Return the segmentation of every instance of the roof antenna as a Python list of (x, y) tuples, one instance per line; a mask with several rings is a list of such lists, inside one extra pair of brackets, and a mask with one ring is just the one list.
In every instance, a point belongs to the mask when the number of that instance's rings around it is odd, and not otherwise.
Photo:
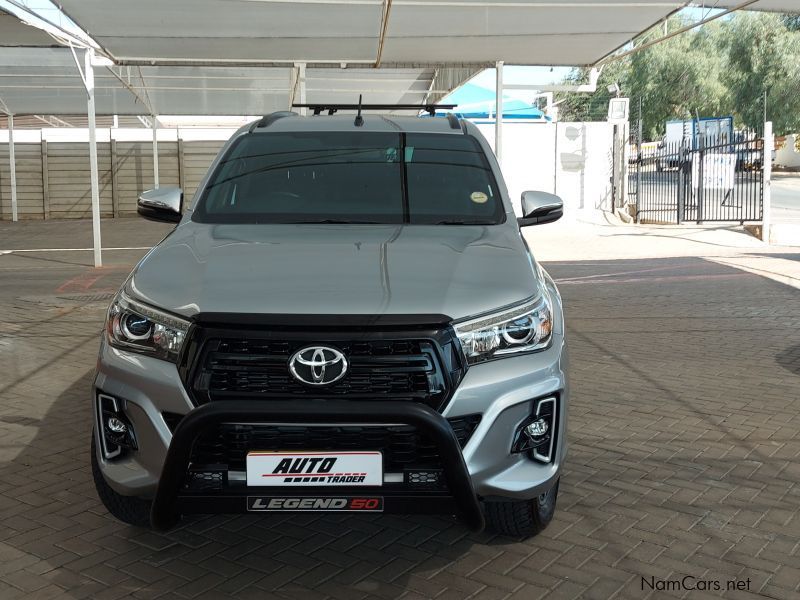
[(362, 96), (360, 93), (359, 97), (358, 108), (358, 112), (356, 116), (354, 121), (354, 125), (358, 127), (362, 126), (364, 122), (364, 120), (361, 114), (362, 106), (361, 108), (362, 102)]

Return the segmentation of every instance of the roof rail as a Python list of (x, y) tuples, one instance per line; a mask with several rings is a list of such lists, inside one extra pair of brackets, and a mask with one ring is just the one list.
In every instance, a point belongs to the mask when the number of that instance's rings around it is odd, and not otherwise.
[(268, 127), (276, 121), (282, 118), (295, 116), (299, 116), (298, 113), (291, 111), (278, 111), (264, 116), (251, 126), (250, 132), (257, 128), (263, 128)]
[(461, 129), (461, 124), (459, 118), (453, 113), (447, 113), (447, 117), (449, 124), (452, 129)]
[(316, 103), (312, 104), (292, 104), (292, 108), (307, 108), (313, 110), (313, 115), (320, 115), (323, 111), (327, 111), (330, 116), (341, 110), (423, 110), (434, 116), (437, 110), (449, 110), (454, 108), (458, 105), (452, 104), (426, 104), (422, 105), (416, 104), (346, 104), (324, 103)]

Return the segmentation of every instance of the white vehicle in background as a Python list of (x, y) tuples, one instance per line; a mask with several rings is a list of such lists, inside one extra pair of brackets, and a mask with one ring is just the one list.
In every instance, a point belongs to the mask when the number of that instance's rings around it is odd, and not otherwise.
[(709, 144), (734, 143), (733, 116), (713, 117), (685, 120), (679, 120), (667, 121), (666, 125), (665, 134), (660, 143), (661, 154), (656, 158), (656, 170), (661, 171), (672, 168), (679, 169), (681, 162), (681, 150), (685, 143), (693, 150)]

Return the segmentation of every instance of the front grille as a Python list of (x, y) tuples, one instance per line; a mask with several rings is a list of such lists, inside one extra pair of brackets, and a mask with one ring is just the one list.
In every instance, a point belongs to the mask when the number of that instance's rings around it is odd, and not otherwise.
[[(288, 399), (295, 398), (333, 398), (359, 400), (387, 399), (421, 401), (440, 411), (461, 375), (458, 357), (453, 340), (446, 336), (442, 340), (409, 338), (386, 339), (386, 334), (375, 335), (375, 339), (349, 339), (346, 333), (328, 337), (293, 336), (274, 332), (248, 333), (240, 337), (231, 335), (216, 336), (213, 331), (203, 332), (199, 344), (201, 348), (196, 354), (196, 367), (190, 370), (191, 391), (197, 402), (231, 399), (264, 398)], [(310, 345), (327, 345), (342, 351), (349, 364), (347, 372), (340, 380), (326, 386), (308, 386), (295, 379), (289, 371), (289, 359), (297, 350)], [(368, 337), (361, 333), (357, 337)]]
[[(248, 451), (289, 451), (293, 450), (314, 451), (377, 450), (383, 454), (384, 472), (401, 472), (406, 469), (441, 469), (442, 465), (434, 444), (412, 426), (404, 425), (363, 426), (359, 425), (279, 425), (257, 424), (222, 424), (197, 438), (192, 451), (192, 466), (197, 469), (205, 465), (227, 465), (228, 470), (244, 470)], [(481, 419), (480, 414), (448, 419), (462, 449), (470, 438)]]

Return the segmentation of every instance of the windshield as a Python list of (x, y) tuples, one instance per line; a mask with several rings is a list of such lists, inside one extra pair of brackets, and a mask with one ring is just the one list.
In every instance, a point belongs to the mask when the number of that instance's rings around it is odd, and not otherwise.
[(193, 220), (208, 223), (279, 223), (496, 224), (504, 221), (503, 205), (488, 162), (476, 140), (468, 135), (385, 133), (371, 132), (293, 132), (289, 133), (261, 133), (242, 136), (234, 143), (215, 170), (194, 211)]

